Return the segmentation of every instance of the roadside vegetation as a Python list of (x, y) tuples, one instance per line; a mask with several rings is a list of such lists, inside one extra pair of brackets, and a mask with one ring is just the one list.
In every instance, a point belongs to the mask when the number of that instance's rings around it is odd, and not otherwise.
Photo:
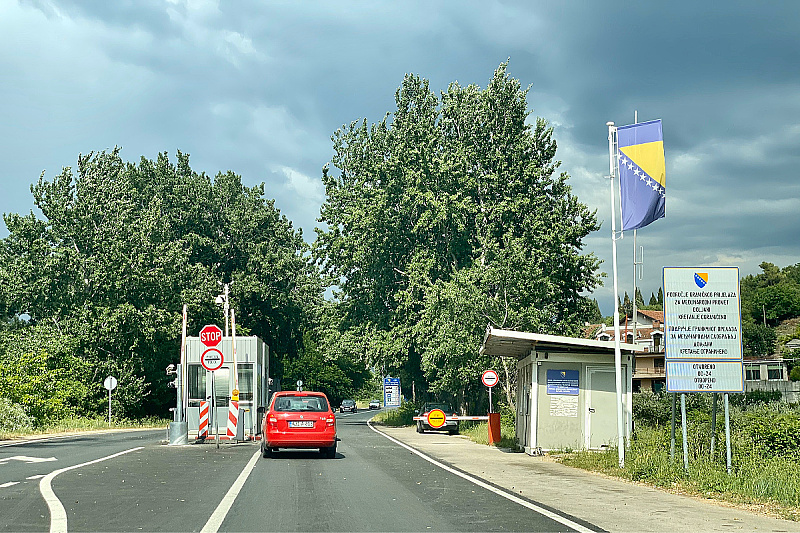
[[(75, 433), (87, 431), (96, 431), (113, 429), (129, 429), (166, 428), (171, 420), (152, 417), (133, 420), (127, 419), (113, 419), (110, 425), (107, 418), (67, 418), (51, 422), (45, 425), (34, 427), (30, 424), (20, 423), (19, 418), (0, 415), (0, 441), (44, 435)], [(0, 398), (0, 409), (5, 402)], [(19, 406), (14, 410), (19, 410)]]
[(726, 452), (722, 400), (718, 402), (715, 448), (711, 455), (711, 427), (712, 399), (710, 394), (687, 394), (687, 413), (689, 470), (684, 472), (679, 407), (674, 460), (670, 460), (670, 429), (671, 397), (666, 394), (639, 393), (634, 396), (634, 418), (636, 429), (626, 456), (625, 468), (618, 468), (618, 453), (616, 447), (600, 452), (582, 452), (566, 451), (555, 455), (563, 464), (647, 484), (677, 492), (734, 503), (758, 511), (797, 521), (800, 517), (800, 406), (774, 400), (769, 393), (731, 395), (731, 426), (732, 474), (726, 472)]

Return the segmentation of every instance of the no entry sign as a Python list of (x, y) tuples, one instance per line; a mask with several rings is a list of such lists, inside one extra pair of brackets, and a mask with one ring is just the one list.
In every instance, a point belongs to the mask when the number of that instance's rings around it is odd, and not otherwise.
[(202, 353), (201, 358), (201, 363), (206, 370), (210, 371), (214, 371), (218, 369), (223, 365), (224, 359), (222, 352), (215, 348), (209, 348)]
[(427, 418), (428, 425), (433, 428), (440, 428), (445, 424), (446, 420), (446, 415), (442, 410), (438, 409), (433, 409), (428, 413)]
[(484, 385), (490, 388), (495, 386), (499, 382), (498, 374), (493, 370), (488, 370), (483, 373), (482, 377), (482, 381)]
[(218, 326), (214, 325), (206, 325), (201, 329), (200, 334), (200, 340), (202, 344), (209, 348), (218, 346), (222, 339), (222, 330)]

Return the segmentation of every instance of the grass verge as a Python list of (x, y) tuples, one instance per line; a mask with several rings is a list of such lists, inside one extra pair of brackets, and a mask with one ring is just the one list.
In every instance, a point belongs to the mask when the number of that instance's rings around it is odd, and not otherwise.
[(612, 448), (601, 452), (579, 451), (552, 455), (563, 464), (637, 482), (641, 482), (672, 491), (736, 504), (752, 511), (800, 522), (800, 465), (794, 459), (783, 457), (766, 457), (753, 451), (749, 453), (739, 453), (734, 456), (731, 475), (727, 474), (725, 460), (719, 456), (691, 457), (688, 471), (684, 471), (680, 450), (681, 444), (677, 442), (675, 462), (670, 460), (668, 431), (664, 428), (644, 428), (637, 431), (637, 436), (626, 453), (626, 468), (619, 468), (617, 448)]
[[(461, 434), (466, 436), (474, 442), (484, 445), (489, 445), (488, 422), (482, 422), (478, 423), (470, 422), (461, 422), (459, 430)], [(515, 431), (515, 427), (504, 424), (501, 424), (501, 438), (500, 442), (492, 445), (502, 448), (508, 448), (513, 450), (517, 450)]]
[(8, 440), (31, 436), (42, 436), (54, 434), (98, 430), (116, 429), (153, 428), (159, 429), (167, 426), (170, 420), (153, 417), (139, 420), (112, 420), (112, 425), (108, 424), (108, 419), (98, 418), (76, 418), (60, 420), (38, 428), (26, 428), (9, 431), (0, 431), (0, 440)]

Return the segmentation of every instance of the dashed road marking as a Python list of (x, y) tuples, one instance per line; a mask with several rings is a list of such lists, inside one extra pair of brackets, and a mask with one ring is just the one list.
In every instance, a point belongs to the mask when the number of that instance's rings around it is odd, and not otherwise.
[(202, 529), (200, 533), (217, 533), (219, 530), (226, 516), (243, 486), (248, 476), (255, 466), (262, 452), (258, 449), (244, 468), (212, 514)]
[(10, 487), (19, 483), (20, 482), (8, 482), (6, 483), (0, 484), (0, 488), (6, 488)]

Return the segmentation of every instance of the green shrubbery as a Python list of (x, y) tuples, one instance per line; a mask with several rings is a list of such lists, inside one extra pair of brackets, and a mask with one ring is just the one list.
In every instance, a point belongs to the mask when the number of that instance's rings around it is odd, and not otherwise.
[(603, 472), (625, 478), (734, 501), (767, 503), (775, 506), (775, 511), (787, 518), (799, 519), (800, 513), (796, 508), (800, 503), (800, 406), (772, 400), (774, 394), (760, 392), (730, 395), (730, 413), (732, 464), (731, 476), (727, 474), (723, 402), (719, 398), (714, 453), (711, 453), (712, 394), (690, 394), (686, 395), (687, 413), (687, 443), (690, 469), (684, 471), (682, 455), (683, 444), (680, 423), (680, 403), (678, 399), (676, 413), (677, 422), (674, 461), (670, 456), (670, 434), (671, 396), (667, 394), (640, 393), (634, 395), (633, 413), (636, 428), (626, 456), (625, 469), (619, 469), (617, 448), (601, 452), (581, 452), (564, 455), (563, 462), (569, 465)]
[(379, 424), (396, 427), (414, 425), (413, 417), (417, 415), (418, 406), (414, 403), (409, 401), (404, 401), (399, 408), (386, 410), (379, 413), (374, 417), (374, 421)]
[(10, 399), (0, 397), (0, 433), (10, 432), (31, 429), (33, 425), (33, 420), (26, 413), (24, 407), (18, 404), (14, 403)]

